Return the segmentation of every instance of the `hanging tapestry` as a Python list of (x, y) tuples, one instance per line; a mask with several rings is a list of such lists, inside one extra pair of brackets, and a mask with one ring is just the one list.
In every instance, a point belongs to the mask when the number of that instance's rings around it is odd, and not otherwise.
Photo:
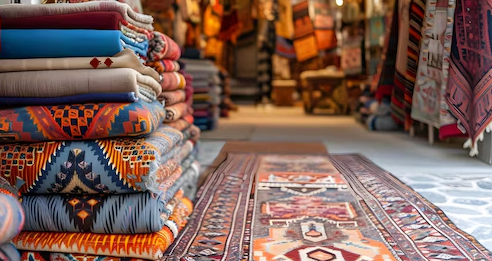
[(313, 34), (314, 32), (313, 24), (309, 15), (309, 2), (307, 1), (303, 1), (293, 6), (293, 10), (294, 32), (294, 39), (297, 39), (305, 37)]
[(386, 31), (385, 43), (383, 53), (383, 58), (380, 62), (376, 75), (373, 79), (371, 87), (372, 90), (376, 91), (376, 98), (380, 101), (384, 99), (391, 99), (394, 84), (395, 72), (395, 64), (397, 51), (398, 41), (398, 6), (396, 3), (394, 6), (394, 11), (387, 16), (388, 22), (387, 24), (391, 24), (391, 27), (388, 27)]
[(345, 73), (347, 75), (356, 75), (362, 73), (363, 69), (362, 54), (362, 37), (349, 37), (342, 47), (341, 62), (341, 68)]
[(275, 51), (277, 55), (287, 58), (292, 59), (296, 58), (296, 53), (294, 48), (293, 41), (283, 37), (277, 36), (276, 39), (276, 44)]
[(294, 48), (296, 52), (296, 57), (298, 62), (301, 62), (309, 60), (309, 59), (317, 57), (319, 55), (318, 50), (316, 39), (314, 35), (312, 35), (294, 40)]
[(331, 6), (324, 0), (311, 0), (310, 3), (312, 10), (314, 10), (313, 19), (314, 32), (316, 37), (318, 50), (327, 50), (332, 49), (337, 47), (337, 42), (334, 21), (332, 14)]
[(378, 17), (371, 17), (369, 20), (369, 43), (371, 47), (380, 46), (381, 44), (381, 37), (385, 35), (385, 30), (384, 17), (380, 16), (376, 16)]
[(139, 101), (135, 103), (106, 103), (45, 106), (31, 106), (0, 110), (0, 142), (33, 142), (63, 140), (89, 140), (116, 137), (125, 137), (146, 135), (155, 131), (165, 118), (164, 106), (159, 102), (150, 103)]
[(168, 192), (174, 195), (179, 188), (170, 189), (182, 174), (179, 167), (161, 187), (158, 196), (150, 193), (137, 193), (112, 195), (104, 194), (82, 195), (62, 195), (58, 194), (42, 195), (30, 195), (22, 197), (22, 206), (26, 211), (26, 218), (23, 230), (28, 231), (51, 232), (90, 232), (100, 234), (130, 234), (159, 232), (163, 227), (168, 219), (166, 206), (170, 199)]
[(280, 37), (287, 39), (292, 39), (294, 36), (293, 12), (292, 7), (292, 1), (290, 0), (279, 0), (278, 3), (279, 15), (279, 19), (275, 22), (277, 36)]
[(105, 193), (130, 193), (140, 191), (158, 192), (161, 184), (177, 167), (176, 161), (166, 155), (183, 140), (183, 133), (171, 127), (162, 126), (149, 136), (140, 138), (120, 138), (84, 141), (45, 142), (28, 144), (24, 143), (0, 145), (0, 174), (13, 185), (20, 179), (26, 184), (19, 188), (20, 192), (25, 193), (43, 194), (48, 193), (94, 194)]
[(440, 128), (439, 135), (441, 139), (456, 136), (462, 132), (457, 129), (456, 120), (450, 113), (446, 101), (446, 88), (448, 81), (448, 77), (450, 53), (454, 24), (448, 21), (454, 21), (455, 6), (456, 4), (455, 0), (440, 0), (436, 1), (427, 1), (426, 8), (425, 26), (423, 33), (417, 77), (412, 103), (412, 118), (418, 121)]
[(469, 140), (465, 143), (465, 147), (470, 148), (470, 155), (473, 156), (478, 154), (477, 144), (478, 140), (482, 140), (484, 131), (490, 132), (492, 117), (491, 109), (492, 105), (492, 58), (491, 53), (492, 47), (492, 42), (489, 36), (492, 35), (492, 5), (487, 1), (457, 0), (455, 16), (455, 23), (451, 53), (451, 58), (446, 98), (451, 112), (457, 119), (459, 125), (463, 132), (468, 134)]

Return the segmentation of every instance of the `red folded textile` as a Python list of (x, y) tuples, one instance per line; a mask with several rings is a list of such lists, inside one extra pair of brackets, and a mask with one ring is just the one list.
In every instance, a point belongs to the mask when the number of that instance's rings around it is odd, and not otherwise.
[(142, 34), (146, 35), (149, 40), (154, 36), (149, 31), (129, 24), (122, 16), (119, 12), (84, 12), (82, 13), (76, 13), (53, 15), (43, 15), (28, 17), (16, 17), (18, 18), (10, 17), (4, 18), (0, 17), (0, 28), (5, 29), (84, 29), (107, 30), (120, 30), (122, 25)]

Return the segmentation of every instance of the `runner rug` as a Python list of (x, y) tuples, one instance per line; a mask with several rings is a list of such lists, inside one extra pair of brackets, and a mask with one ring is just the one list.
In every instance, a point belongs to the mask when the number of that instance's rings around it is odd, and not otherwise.
[(195, 211), (186, 227), (166, 254), (167, 260), (200, 260), (311, 261), (344, 260), (348, 261), (435, 260), (492, 260), (492, 254), (479, 244), (475, 239), (456, 228), (440, 210), (394, 177), (363, 157), (356, 155), (337, 155), (333, 156), (254, 154), (229, 153), (226, 159), (207, 179), (199, 192)]

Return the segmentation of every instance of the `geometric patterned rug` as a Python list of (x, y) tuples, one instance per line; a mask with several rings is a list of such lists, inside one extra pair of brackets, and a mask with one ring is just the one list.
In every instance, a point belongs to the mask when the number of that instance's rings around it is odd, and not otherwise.
[(479, 244), (475, 239), (457, 228), (440, 210), (396, 178), (362, 156), (356, 155), (336, 155), (330, 156), (302, 155), (244, 154), (229, 153), (225, 161), (207, 179), (199, 192), (194, 211), (187, 226), (166, 253), (167, 260), (210, 260), (301, 261), (328, 261), (457, 260), (492, 260), (492, 253)]

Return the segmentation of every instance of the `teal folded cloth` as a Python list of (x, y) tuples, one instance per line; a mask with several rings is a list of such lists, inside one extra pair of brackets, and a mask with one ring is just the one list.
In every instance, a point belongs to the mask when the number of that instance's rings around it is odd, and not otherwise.
[(52, 29), (2, 29), (0, 32), (0, 59), (19, 59), (42, 58), (86, 57), (100, 57), (113, 56), (125, 49), (131, 49), (140, 57), (147, 58), (148, 41), (138, 42), (127, 37), (120, 30), (74, 30)]

